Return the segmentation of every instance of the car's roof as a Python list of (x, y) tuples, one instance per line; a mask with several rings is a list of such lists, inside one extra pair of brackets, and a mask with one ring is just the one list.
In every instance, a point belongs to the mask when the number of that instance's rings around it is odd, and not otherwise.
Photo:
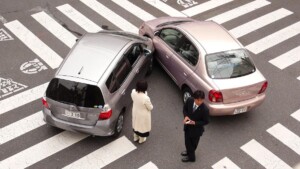
[(86, 79), (91, 81), (98, 82), (101, 77), (105, 71), (110, 65), (111, 63), (118, 54), (132, 39), (122, 36), (110, 33), (88, 33), (83, 36), (72, 50), (61, 68), (58, 73), (58, 75), (63, 76), (68, 76)]
[(223, 27), (216, 23), (212, 21), (196, 21), (192, 22), (186, 22), (178, 25), (176, 26), (184, 30), (197, 40), (202, 46), (206, 52), (207, 54), (230, 50), (234, 49), (238, 49), (242, 47), (240, 45), (236, 40), (236, 39), (231, 36)]

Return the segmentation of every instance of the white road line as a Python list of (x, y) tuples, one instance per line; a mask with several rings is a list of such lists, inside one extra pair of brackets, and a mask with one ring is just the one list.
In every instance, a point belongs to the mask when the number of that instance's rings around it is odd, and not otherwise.
[(253, 139), (240, 148), (250, 156), (264, 167), (267, 169), (292, 169), (292, 168), (274, 154), (259, 143), (255, 140)]
[(17, 20), (10, 22), (3, 24), (13, 33), (30, 49), (38, 56), (42, 59), (53, 69), (54, 69), (58, 68), (63, 59), (54, 51), (50, 48), (36, 36), (22, 24)]
[(291, 116), (300, 122), (300, 109), (295, 112), (291, 114)]
[(190, 17), (194, 16), (207, 11), (215, 8), (225, 4), (234, 1), (232, 0), (221, 0), (223, 1), (217, 0), (212, 0), (205, 2), (196, 6), (186, 9), (182, 11), (181, 12)]
[(0, 164), (0, 168), (25, 168), (54, 154), (72, 145), (89, 136), (84, 134), (70, 132), (68, 131), (64, 131), (50, 138), (39, 143), (20, 152), (8, 158), (3, 160)]
[(224, 158), (219, 161), (220, 162), (215, 163), (212, 167), (214, 169), (240, 169), (240, 167), (239, 167), (228, 158), (226, 157), (224, 157)]
[(24, 105), (36, 100), (42, 97), (44, 94), (48, 85), (48, 83), (46, 83), (41, 85), (25, 91), (16, 95), (10, 97), (6, 99), (0, 101), (0, 107), (1, 107), (0, 111), (0, 115), (5, 113), (9, 111)]
[(158, 168), (155, 164), (150, 161), (151, 162), (149, 162), (146, 164), (138, 168), (141, 169), (158, 169)]
[(300, 32), (300, 21), (298, 22), (293, 24), (276, 32), (261, 39), (246, 46), (246, 48), (255, 54), (257, 54), (264, 51), (269, 48), (278, 44), (290, 38), (299, 34)]
[(143, 0), (154, 7), (170, 16), (177, 17), (187, 17), (186, 15), (170, 6), (160, 0)]
[(105, 18), (121, 29), (125, 31), (133, 32), (134, 33), (138, 33), (138, 28), (129, 22), (125, 19), (121, 17), (117, 14), (108, 8), (103, 5), (99, 2), (95, 0), (79, 0), (83, 3)]
[(300, 76), (296, 78), (298, 79), (299, 80), (300, 80)]
[(98, 32), (102, 30), (103, 29), (89, 19), (75, 9), (71, 6), (69, 4), (65, 4), (57, 7), (56, 8), (70, 19), (86, 31), (92, 33)]
[(265, 0), (256, 0), (254, 1), (249, 3), (231, 10), (213, 17), (206, 20), (212, 20), (220, 24), (221, 24), (236, 18), (248, 13), (265, 6), (270, 4), (271, 3)]
[(300, 61), (300, 54), (299, 56), (300, 50), (300, 46), (297, 47), (275, 58), (269, 61), (272, 64), (282, 70), (283, 69), (284, 69), (289, 66), (299, 61)]
[(24, 134), (41, 126), (45, 124), (45, 123), (43, 120), (43, 115), (42, 111), (40, 111), (36, 113), (20, 120), (11, 124), (0, 129), (0, 145), (5, 143)]
[(107, 165), (116, 160), (136, 149), (136, 145), (135, 147), (125, 136), (122, 136), (122, 137), (102, 147), (72, 163), (65, 167), (63, 168), (66, 169), (73, 169), (77, 168), (84, 169), (97, 169), (102, 168)]
[(149, 13), (145, 11), (139, 7), (127, 0), (111, 0), (115, 3), (129, 12), (139, 18), (144, 21), (152, 20), (156, 18), (157, 17), (155, 17)]
[(77, 37), (75, 36), (62, 26), (56, 21), (51, 17), (43, 11), (32, 15), (31, 15), (33, 18), (43, 26), (56, 37), (60, 40), (70, 48), (75, 44)]
[(269, 133), (284, 144), (288, 147), (294, 151), (299, 155), (300, 155), (300, 137), (295, 134), (291, 131), (279, 123), (276, 124), (267, 130), (268, 134)]
[(231, 30), (230, 29), (230, 33), (234, 35), (237, 38), (241, 37), (247, 34), (265, 26), (272, 23), (289, 15), (293, 14), (294, 13), (290, 11), (283, 8), (277, 10), (262, 16), (246, 23), (235, 28)]

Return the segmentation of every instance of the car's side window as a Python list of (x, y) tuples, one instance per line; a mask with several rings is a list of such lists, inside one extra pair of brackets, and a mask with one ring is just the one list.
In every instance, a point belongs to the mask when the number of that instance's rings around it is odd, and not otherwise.
[(129, 74), (131, 70), (131, 66), (129, 62), (127, 57), (123, 57), (125, 58), (123, 59), (118, 63), (116, 67), (110, 75), (106, 82), (106, 85), (109, 91), (112, 93), (119, 89), (122, 84), (126, 78)]
[(178, 49), (179, 49), (177, 52), (180, 56), (189, 62), (190, 64), (195, 65), (197, 64), (198, 60), (199, 54), (196, 48), (192, 43), (190, 40), (189, 40), (184, 36), (183, 35), (178, 45)]
[(138, 44), (134, 44), (136, 45), (132, 45), (134, 46), (129, 50), (127, 54), (125, 54), (128, 59), (129, 62), (131, 66), (134, 65), (135, 61), (136, 62), (138, 58), (142, 53), (142, 49), (140, 45)]
[(168, 29), (164, 29), (160, 32), (159, 37), (171, 47), (172, 49), (177, 50), (176, 48), (179, 42), (182, 35), (180, 32), (174, 29), (166, 28)]

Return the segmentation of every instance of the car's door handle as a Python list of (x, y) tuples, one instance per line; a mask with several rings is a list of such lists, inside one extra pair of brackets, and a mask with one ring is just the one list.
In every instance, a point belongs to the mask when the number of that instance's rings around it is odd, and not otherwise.
[(139, 72), (139, 68), (136, 69), (136, 74), (140, 73)]
[(125, 95), (126, 91), (126, 89), (124, 89), (121, 93), (121, 95)]
[(169, 59), (169, 56), (167, 55), (166, 54), (166, 58)]
[(184, 76), (188, 76), (187, 75), (184, 71), (184, 74), (183, 72)]

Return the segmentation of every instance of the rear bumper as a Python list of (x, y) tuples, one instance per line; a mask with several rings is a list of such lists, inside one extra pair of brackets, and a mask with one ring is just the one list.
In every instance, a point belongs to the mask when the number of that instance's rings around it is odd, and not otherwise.
[(98, 121), (96, 124), (97, 125), (91, 126), (78, 124), (72, 123), (65, 121), (59, 119), (52, 115), (51, 111), (49, 109), (43, 108), (43, 113), (44, 117), (43, 120), (48, 124), (55, 127), (65, 130), (75, 132), (80, 132), (97, 136), (110, 136), (114, 134), (114, 127), (113, 123), (109, 120)]
[(227, 104), (215, 104), (207, 103), (207, 105), (210, 111), (210, 115), (214, 116), (229, 115), (236, 115), (235, 110), (238, 109), (242, 108), (247, 107), (247, 111), (245, 112), (248, 112), (253, 109), (257, 107), (262, 104), (265, 99), (266, 95), (264, 92), (263, 94), (259, 95), (254, 98), (240, 102)]

